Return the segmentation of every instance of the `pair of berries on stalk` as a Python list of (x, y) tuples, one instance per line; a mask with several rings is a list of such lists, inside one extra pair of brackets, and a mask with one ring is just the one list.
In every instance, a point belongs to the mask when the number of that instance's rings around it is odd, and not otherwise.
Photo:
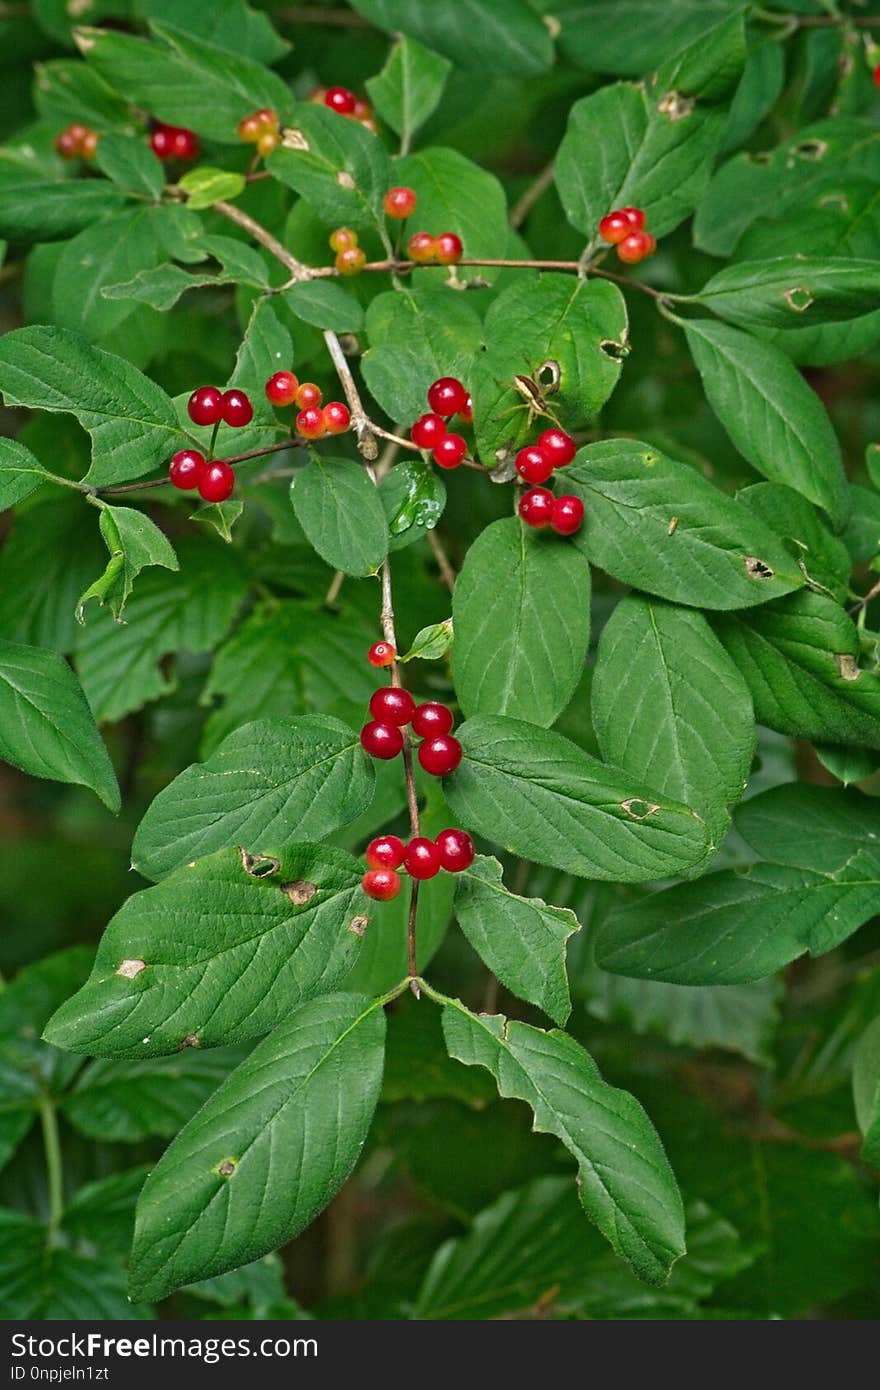
[(431, 410), (417, 419), (411, 429), (411, 438), (418, 448), (425, 451), (430, 450), (433, 459), (442, 469), (454, 469), (461, 464), (467, 453), (467, 443), (462, 435), (448, 431), (447, 422), (455, 414), (467, 425), (473, 421), (473, 406), (471, 397), (462, 383), (456, 378), (444, 377), (435, 381), (428, 389), (427, 398)]
[(447, 231), (436, 236), (424, 231), (413, 234), (407, 241), (406, 247), (408, 258), (417, 264), (436, 264), (446, 266), (455, 265), (461, 260), (463, 253), (463, 244), (458, 235)]
[(360, 735), (361, 745), (370, 756), (385, 761), (395, 757), (403, 751), (403, 728), (408, 725), (421, 740), (417, 752), (419, 762), (424, 771), (433, 776), (445, 776), (457, 769), (462, 757), (461, 743), (451, 734), (454, 722), (451, 709), (435, 701), (417, 705), (409, 692), (397, 686), (384, 686), (375, 691), (368, 704), (373, 719), (363, 726)]
[(196, 159), (200, 152), (200, 145), (197, 135), (191, 130), (166, 124), (156, 120), (152, 125), (149, 141), (150, 146), (158, 158), (165, 163), (173, 159), (181, 161), (190, 161)]
[[(535, 528), (542, 528), (548, 525), (560, 535), (573, 535), (580, 527), (584, 512), (583, 503), (574, 495), (555, 496), (547, 487), (531, 486), (523, 495), (518, 505), (518, 512), (525, 524)], [(555, 427), (544, 431), (533, 445), (526, 446), (517, 453), (515, 464), (517, 472), (524, 482), (531, 484), (542, 484), (548, 481), (556, 468), (568, 465), (576, 455), (576, 442), (567, 432)]]
[[(185, 449), (174, 454), (169, 467), (169, 481), (178, 489), (187, 491), (197, 489), (204, 501), (215, 503), (226, 501), (234, 489), (235, 475), (232, 466), (224, 460), (208, 460), (199, 450)], [(217, 426), (222, 422), (236, 428), (247, 426), (253, 418), (253, 408), (247, 393), (237, 388), (222, 391), (216, 386), (202, 386), (193, 392), (186, 408), (193, 423), (202, 426)]]
[(463, 829), (447, 828), (439, 833), (434, 840), (421, 836), (412, 838), (406, 846), (396, 835), (385, 835), (372, 840), (366, 850), (366, 860), (369, 867), (362, 879), (362, 886), (367, 896), (379, 901), (390, 901), (400, 893), (401, 880), (396, 870), (402, 866), (411, 878), (421, 882), (433, 877), (442, 869), (453, 873), (465, 871), (473, 861), (475, 852), (471, 838)]
[(85, 160), (91, 160), (95, 154), (99, 137), (98, 132), (81, 123), (77, 122), (69, 125), (56, 136), (54, 143), (55, 150), (63, 159), (70, 160), (78, 158)]
[(308, 100), (313, 103), (323, 105), (341, 115), (355, 119), (374, 133), (378, 133), (378, 128), (373, 118), (373, 107), (366, 99), (357, 97), (355, 93), (342, 86), (333, 86), (329, 88), (315, 88), (310, 94)]
[(608, 243), (616, 246), (620, 260), (627, 264), (636, 264), (654, 252), (656, 248), (656, 238), (645, 229), (646, 216), (642, 208), (626, 207), (610, 211), (599, 223), (598, 231), (601, 238)]
[(267, 157), (280, 143), (279, 121), (276, 111), (266, 108), (262, 108), (244, 117), (237, 125), (237, 133), (241, 141), (255, 145), (259, 155)]
[(322, 392), (316, 384), (311, 382), (300, 383), (295, 373), (283, 370), (276, 373), (266, 381), (265, 392), (268, 400), (275, 406), (282, 407), (295, 404), (300, 408), (295, 423), (296, 431), (304, 437), (311, 440), (319, 438), (325, 434), (341, 434), (349, 428), (351, 418), (349, 409), (343, 402), (333, 401), (322, 407)]

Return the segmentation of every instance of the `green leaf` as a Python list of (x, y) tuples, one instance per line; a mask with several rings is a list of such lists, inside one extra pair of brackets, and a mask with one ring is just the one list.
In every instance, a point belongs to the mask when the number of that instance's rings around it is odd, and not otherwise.
[(571, 1038), (555, 1029), (548, 1033), (500, 1015), (473, 1015), (455, 1000), (443, 1009), (444, 1034), (451, 1055), (468, 1065), (481, 1065), (493, 1073), (501, 1095), (526, 1101), (535, 1113), (534, 1130), (555, 1135), (575, 1157), (578, 1167), (578, 1194), (582, 1208), (613, 1247), (647, 1283), (662, 1284), (685, 1249), (683, 1210), (675, 1179), (651, 1122), (635, 1097), (604, 1082), (592, 1057)]
[(37, 499), (35, 504), (15, 516), (14, 528), (0, 549), (0, 635), (14, 642), (66, 652), (73, 648), (78, 630), (74, 615), (77, 599), (103, 561), (103, 550), (97, 530), (86, 526), (82, 499), (66, 490), (59, 496), (51, 493)]
[(46, 478), (46, 471), (30, 451), (22, 445), (10, 439), (2, 438), (0, 442), (0, 511), (10, 508), (32, 494)]
[(16, 242), (53, 241), (74, 235), (109, 214), (119, 211), (125, 202), (123, 192), (103, 180), (64, 179), (52, 180), (39, 170), (27, 169), (3, 159), (0, 151), (0, 237)]
[(126, 104), (99, 75), (80, 60), (63, 58), (36, 64), (33, 96), (36, 107), (43, 120), (58, 129), (72, 122), (82, 122), (99, 131), (127, 129), (133, 133), (135, 128)]
[[(289, 368), (293, 361), (293, 350), (289, 331), (281, 322), (269, 298), (264, 296), (255, 301), (236, 355), (235, 368), (227, 385), (241, 387), (250, 393), (254, 410), (254, 424), (270, 425), (275, 432), (274, 439), (263, 435), (253, 441), (253, 448), (263, 443), (278, 442), (280, 436), (277, 411), (267, 399), (264, 391), (253, 392), (253, 382), (266, 380), (281, 368)], [(218, 456), (237, 453), (244, 448), (239, 442), (249, 431), (221, 425), (218, 435), (217, 446)]]
[(92, 463), (85, 479), (96, 487), (141, 476), (166, 460), (185, 437), (177, 423), (174, 407), (165, 392), (127, 361), (93, 346), (83, 335), (62, 328), (33, 326), (10, 331), (0, 341), (0, 386), (7, 404), (73, 414), (92, 438)]
[(80, 1073), (72, 1090), (64, 1097), (61, 1107), (66, 1120), (86, 1137), (104, 1142), (136, 1143), (153, 1135), (170, 1138), (190, 1119), (243, 1056), (246, 1049), (235, 1047), (203, 1051), (188, 1048), (170, 1057), (125, 1061), (96, 1060), (89, 1063)]
[(506, 518), (487, 527), (469, 549), (453, 593), (454, 648), (453, 664), (456, 692), (464, 714), (505, 714), (549, 727), (570, 702), (583, 672), (590, 629), (590, 570), (583, 556), (575, 547), (532, 531), (515, 518)]
[(389, 534), (389, 548), (393, 551), (404, 547), (424, 538), (427, 531), (434, 529), (443, 513), (447, 498), (446, 488), (439, 471), (421, 459), (404, 459), (399, 461), (382, 478), (379, 485), (379, 496), (385, 513)]
[(880, 1016), (866, 1028), (859, 1041), (853, 1063), (853, 1094), (859, 1127), (864, 1137), (861, 1157), (874, 1168), (880, 1167)]
[(233, 845), (243, 845), (253, 853), (275, 854), (293, 837), (319, 839), (355, 819), (371, 802), (374, 784), (373, 767), (350, 728), (338, 720), (320, 715), (258, 721), (242, 726), (226, 738), (208, 760), (185, 769), (155, 798), (135, 834), (132, 852), (137, 871), (158, 880), (189, 861)]
[(392, 47), (382, 71), (366, 83), (367, 92), (379, 116), (402, 140), (404, 148), (408, 148), (415, 134), (434, 112), (441, 100), (451, 66), (448, 60), (408, 37), (402, 35)]
[(186, 1047), (213, 1047), (268, 1032), (286, 1017), (292, 1005), (332, 989), (349, 971), (367, 923), (359, 863), (343, 851), (313, 844), (295, 844), (268, 861), (255, 849), (256, 865), (242, 848), (225, 849), (182, 867), (162, 883), (130, 897), (104, 931), (89, 981), (49, 1021), (44, 1036), (67, 1050), (105, 1057), (144, 1057), (175, 1053)]
[(160, 569), (143, 574), (126, 608), (125, 624), (117, 624), (108, 610), (93, 611), (86, 627), (79, 630), (77, 645), (77, 668), (90, 703), (98, 720), (116, 720), (173, 690), (176, 685), (175, 667), (169, 667), (165, 657), (181, 652), (198, 653), (211, 649), (225, 636), (239, 609), (248, 584), (237, 553), (201, 538), (180, 540), (177, 549), (181, 572), (172, 576)]
[(595, 760), (559, 734), (510, 718), (475, 716), (457, 730), (465, 754), (459, 769), (444, 782), (445, 794), (450, 807), (464, 823), (515, 855), (589, 878), (636, 882), (668, 876), (704, 862), (711, 849), (707, 828), (694, 811), (645, 788), (640, 779)]
[(371, 345), (361, 360), (362, 375), (373, 397), (392, 420), (407, 424), (425, 412), (427, 389), (438, 376), (450, 374), (468, 382), (471, 378), (474, 359), (480, 349), (482, 330), (480, 319), (464, 295), (437, 288), (381, 293), (369, 305), (366, 317), (367, 337)]
[(77, 1244), (87, 1244), (100, 1250), (102, 1254), (112, 1254), (125, 1258), (129, 1250), (133, 1232), (135, 1207), (138, 1194), (150, 1169), (146, 1165), (90, 1182), (78, 1188), (66, 1204), (63, 1219), (63, 1235)]
[(18, 1320), (38, 1320), (111, 1321), (150, 1318), (150, 1309), (130, 1303), (126, 1295), (124, 1272), (121, 1265), (103, 1256), (85, 1255), (67, 1248), (51, 1247), (47, 1241), (48, 1232), (41, 1222), (15, 1211), (0, 1209), (0, 1283), (5, 1295), (4, 1316)]
[(143, 272), (150, 273), (164, 257), (163, 225), (168, 215), (166, 207), (142, 205), (90, 227), (66, 243), (58, 259), (52, 282), (52, 317), (61, 327), (83, 333), (93, 341), (107, 340), (136, 310), (135, 303), (108, 299), (103, 292), (105, 287)]
[(221, 201), (229, 201), (239, 197), (246, 187), (245, 177), (240, 173), (206, 165), (200, 165), (184, 174), (178, 181), (179, 185), (187, 194), (187, 206), (190, 210), (197, 211), (208, 208)]
[(839, 444), (822, 402), (781, 350), (737, 329), (707, 320), (690, 320), (684, 328), (710, 404), (738, 450), (761, 474), (776, 482), (787, 484), (827, 511), (836, 524), (844, 521), (848, 500)]
[(631, 595), (619, 602), (602, 632), (592, 684), (592, 717), (603, 758), (644, 778), (667, 795), (693, 807), (710, 826), (717, 844), (728, 826), (727, 805), (741, 800), (755, 752), (755, 725), (748, 686), (700, 613)]
[(159, 201), (164, 191), (165, 179), (163, 165), (144, 139), (110, 132), (100, 134), (95, 159), (98, 166), (105, 175), (125, 191)]
[(527, 898), (511, 892), (503, 885), (501, 865), (495, 859), (478, 856), (471, 867), (456, 879), (455, 912), (461, 929), (486, 966), (512, 993), (544, 1010), (557, 1024), (563, 1027), (571, 1009), (565, 960), (567, 939), (581, 927), (571, 910), (550, 906), (538, 898)]
[(132, 1297), (158, 1298), (197, 1278), (209, 1277), (250, 1261), (290, 1240), (325, 1206), (352, 1170), (365, 1139), (381, 1086), (385, 1025), (381, 1006), (363, 996), (331, 994), (302, 1005), (251, 1053), (172, 1143), (148, 1179), (140, 1199), (130, 1275)]
[(846, 745), (816, 744), (813, 749), (821, 764), (846, 786), (863, 781), (880, 769), (880, 752)]
[(727, 121), (719, 150), (720, 156), (726, 156), (741, 148), (752, 133), (775, 105), (783, 88), (785, 77), (785, 57), (783, 45), (770, 36), (755, 45), (754, 36), (750, 35), (751, 44), (742, 77), (728, 109)]
[(759, 327), (797, 329), (816, 323), (840, 323), (867, 313), (876, 307), (880, 285), (880, 265), (876, 261), (797, 255), (765, 260), (743, 261), (727, 267), (709, 279), (698, 294), (686, 297), (686, 302), (696, 302), (710, 309), (722, 318), (746, 328)]
[(815, 507), (798, 492), (782, 484), (761, 482), (742, 489), (737, 495), (737, 500), (748, 507), (789, 544), (790, 551), (812, 583), (826, 590), (841, 604), (848, 598), (851, 561), (845, 545), (823, 523)]
[(232, 53), (167, 24), (152, 25), (157, 41), (152, 42), (110, 29), (80, 28), (75, 33), (76, 42), (90, 66), (129, 102), (140, 106), (164, 122), (193, 129), (208, 138), (231, 144), (237, 143), (236, 124), (243, 116), (264, 106), (276, 110), (282, 118), (291, 108), (290, 94), (284, 82), (258, 62), (240, 52)]
[(430, 625), (420, 630), (408, 652), (398, 656), (398, 662), (405, 663), (415, 659), (424, 660), (439, 660), (445, 657), (453, 642), (453, 626), (451, 618), (438, 623)]
[(360, 463), (340, 457), (332, 458), (316, 454), (291, 482), (291, 499), (294, 512), (308, 539), (320, 556), (331, 566), (348, 574), (361, 576), (375, 573), (388, 553), (388, 526), (378, 492)]
[(358, 122), (341, 116), (322, 105), (302, 102), (296, 104), (291, 129), (285, 130), (283, 142), (266, 160), (266, 167), (273, 176), (291, 188), (311, 206), (319, 218), (333, 225), (345, 225), (360, 231), (368, 229), (384, 234), (383, 196), (393, 181), (389, 159), (382, 140)]
[(822, 594), (805, 591), (747, 615), (714, 619), (716, 633), (737, 665), (751, 691), (758, 721), (784, 733), (821, 742), (864, 745), (880, 749), (880, 677), (874, 670), (862, 668), (858, 631), (844, 609)]
[(490, 71), (502, 75), (530, 76), (550, 68), (553, 58), (553, 46), (548, 29), (526, 0), (459, 0), (453, 8), (440, 10), (427, 5), (414, 5), (408, 0), (353, 0), (353, 7), (380, 28), (392, 33), (406, 34), (465, 69)]
[(241, 0), (188, 0), (184, 7), (176, 0), (140, 0), (141, 7), (152, 21), (166, 21), (180, 30), (211, 42), (234, 54), (254, 59), (259, 63), (272, 64), (289, 52), (290, 45), (276, 33), (268, 16)]
[(86, 786), (93, 790), (114, 814), (121, 807), (116, 775), (84, 695), (70, 667), (58, 653), (0, 640), (0, 757), (33, 776)]
[(566, 489), (584, 500), (585, 522), (575, 541), (594, 564), (622, 582), (677, 603), (714, 609), (740, 608), (762, 603), (803, 585), (803, 576), (781, 540), (760, 520), (689, 467), (638, 441), (618, 438), (583, 448), (565, 474)]
[[(597, 235), (598, 223), (610, 209), (629, 205), (641, 207), (654, 234), (661, 237), (674, 229), (697, 205), (709, 179), (714, 155), (725, 121), (721, 110), (704, 110), (685, 97), (674, 106), (665, 92), (650, 93), (635, 84), (620, 83), (602, 88), (573, 104), (555, 164), (555, 181), (567, 220), (592, 241)], [(600, 147), (602, 159), (594, 157)]]
[(100, 606), (109, 604), (115, 620), (120, 621), (136, 577), (147, 566), (160, 566), (170, 570), (178, 570), (179, 566), (173, 547), (149, 516), (132, 508), (113, 507), (99, 500), (100, 514), (100, 529), (111, 556), (104, 573), (82, 594), (77, 607), (77, 616), (80, 622), (84, 621), (84, 606), (90, 599), (97, 599)]
[(621, 375), (621, 361), (628, 351), (628, 322), (625, 301), (616, 286), (604, 281), (583, 281), (564, 275), (546, 274), (535, 283), (518, 281), (498, 296), (487, 313), (484, 334), (489, 349), (477, 359), (468, 381), (472, 390), (478, 451), (484, 462), (494, 464), (499, 453), (509, 453), (534, 436), (534, 418), (525, 398), (513, 383), (517, 375), (527, 376), (541, 389), (549, 377), (539, 370), (544, 363), (555, 363), (559, 370), (558, 390), (546, 393), (546, 415), (565, 429), (576, 430), (592, 422), (613, 391)]
[(703, 36), (736, 7), (736, 0), (670, 0), (659, 9), (651, 0), (555, 0), (553, 12), (561, 23), (560, 50), (570, 61), (592, 72), (606, 72), (639, 77)]
[(323, 329), (329, 329), (336, 332), (357, 332), (363, 327), (364, 311), (359, 302), (336, 281), (318, 279), (295, 285), (284, 292), (284, 300), (295, 316), (302, 321)]
[(654, 79), (654, 91), (661, 95), (672, 92), (715, 102), (728, 95), (738, 84), (747, 60), (747, 44), (744, 19), (747, 7), (743, 5), (721, 19), (709, 30), (685, 45), (661, 66)]
[[(502, 258), (508, 254), (510, 233), (504, 188), (496, 177), (454, 149), (443, 147), (431, 147), (396, 161), (391, 168), (392, 182), (413, 188), (417, 196), (416, 228), (439, 228), (456, 232), (462, 239), (465, 257)], [(491, 282), (497, 278), (498, 271), (483, 266), (478, 273), (485, 280)], [(441, 270), (434, 273), (439, 280), (443, 274)]]

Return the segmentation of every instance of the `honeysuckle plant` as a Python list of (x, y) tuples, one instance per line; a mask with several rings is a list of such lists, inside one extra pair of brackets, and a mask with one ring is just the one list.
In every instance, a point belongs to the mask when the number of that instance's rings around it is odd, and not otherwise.
[(0, 23), (12, 69), (0, 152), (1, 342), (0, 754), (13, 800), (5, 962), (16, 973), (0, 995), (0, 1307), (8, 1317), (194, 1316), (219, 1304), (231, 1317), (868, 1317), (880, 1250), (880, 848), (880, 424), (876, 396), (880, 314), (880, 17), (871, 7), (512, 0), (370, 0), (318, 9), (232, 0), (111, 0), (97, 8), (35, 4)]

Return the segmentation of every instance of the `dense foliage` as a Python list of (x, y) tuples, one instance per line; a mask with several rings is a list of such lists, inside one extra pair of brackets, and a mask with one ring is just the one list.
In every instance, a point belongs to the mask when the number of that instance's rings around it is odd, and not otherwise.
[(880, 443), (880, 6), (673, 0), (366, 0), (318, 9), (238, 0), (39, 0), (1, 7), (0, 388), (0, 794), (3, 987), (0, 1004), (0, 1314), (24, 1317), (672, 1318), (872, 1317), (880, 1294)]

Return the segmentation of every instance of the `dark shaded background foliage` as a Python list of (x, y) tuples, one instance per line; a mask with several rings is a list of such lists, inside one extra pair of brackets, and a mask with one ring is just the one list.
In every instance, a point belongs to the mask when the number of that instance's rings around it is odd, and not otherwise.
[[(878, 1314), (880, 1240), (876, 1176), (862, 1163), (850, 1081), (855, 1043), (880, 1009), (880, 932), (876, 919), (842, 948), (752, 986), (681, 988), (609, 976), (591, 962), (591, 929), (628, 891), (578, 882), (548, 870), (523, 868), (519, 886), (575, 909), (584, 927), (569, 951), (575, 1010), (569, 1026), (613, 1081), (634, 1091), (657, 1124), (689, 1205), (691, 1257), (663, 1291), (638, 1284), (577, 1214), (565, 1157), (551, 1138), (531, 1135), (525, 1107), (495, 1099), (487, 1079), (446, 1059), (436, 1015), (405, 996), (391, 1014), (388, 1070), (376, 1124), (358, 1171), (323, 1215), (282, 1254), (172, 1297), (160, 1316), (340, 1316), (391, 1318), (410, 1316), (790, 1317), (865, 1318)], [(115, 820), (88, 791), (28, 778), (0, 764), (0, 963), (9, 984), (0, 1002), (0, 1028), (30, 1035), (34, 1122), (0, 1177), (0, 1207), (41, 1216), (47, 1207), (43, 1124), (59, 1123), (68, 1207), (65, 1247), (54, 1255), (44, 1307), (82, 1318), (126, 1316), (122, 1263), (144, 1168), (243, 1050), (186, 1054), (112, 1080), (126, 1064), (87, 1064), (108, 1072), (104, 1110), (77, 1103), (82, 1061), (35, 1041), (48, 1014), (86, 976), (100, 931), (139, 881), (128, 867), (132, 833), (157, 790), (239, 720), (252, 697), (247, 683), (219, 682), (211, 652), (159, 651), (162, 695), (104, 729), (123, 789), (123, 814)], [(447, 144), (499, 175), (513, 205), (557, 151), (572, 102), (616, 76), (639, 76), (665, 57), (664, 35), (630, 18), (627, 2), (597, 53), (601, 71), (585, 70), (589, 48), (570, 36), (590, 28), (590, 4), (538, 5), (564, 23), (555, 65), (527, 76), (452, 68), (441, 103), (418, 136), (418, 145)], [(761, 152), (829, 113), (877, 115), (867, 52), (845, 24), (779, 26), (750, 17), (751, 56), (727, 142)], [(692, 463), (728, 492), (756, 479), (710, 411), (681, 335), (638, 295), (628, 295), (634, 353), (596, 429), (645, 439)], [(0, 518), (0, 635), (70, 651), (78, 645), (72, 602), (100, 569), (100, 542), (84, 532), (82, 499), (53, 496)], [(145, 368), (173, 395), (227, 374), (248, 315), (247, 291), (203, 290), (165, 315), (137, 309), (105, 344)], [(266, 2), (278, 32), (294, 43), (275, 68), (301, 97), (316, 83), (362, 87), (387, 61), (390, 37), (344, 5), (320, 11)], [(861, 592), (870, 586), (880, 506), (862, 462), (867, 444), (880, 437), (877, 333), (859, 360), (810, 369), (807, 376), (831, 412), (859, 499), (847, 532)], [(376, 585), (346, 581), (338, 600), (339, 642), (323, 650), (318, 619), (281, 673), (297, 706), (357, 718), (371, 685), (362, 654), (375, 635)], [(63, 0), (0, 6), (0, 134), (47, 143), (60, 125), (34, 103), (42, 64), (73, 55)], [(248, 506), (222, 564), (249, 572), (252, 602), (297, 598), (315, 614), (333, 575), (304, 544), (279, 501)], [(0, 326), (64, 319), (65, 287), (55, 274), (65, 243), (9, 247), (0, 278)], [(401, 644), (449, 612), (428, 548), (423, 543), (394, 556)], [(69, 416), (6, 413), (4, 424), (59, 474), (79, 478), (87, 461), (87, 439)], [(478, 477), (454, 476), (440, 532), (454, 565), (487, 522), (505, 513), (509, 500)], [(440, 946), (431, 978), (472, 1005), (531, 1015), (496, 987), (457, 931)], [(836, 785), (809, 745), (762, 729), (750, 793), (795, 778)], [(695, 291), (721, 263), (697, 248), (690, 222), (666, 239), (643, 279)], [(519, 229), (533, 254), (577, 257), (584, 242), (565, 219), (551, 185)], [(139, 29), (145, 16), (204, 7), (98, 0), (86, 20)], [(284, 233), (290, 196), (276, 183), (253, 184), (240, 203), (276, 231)], [(335, 395), (318, 332), (288, 317), (298, 365)], [(755, 244), (790, 249), (792, 231), (771, 200), (751, 226)], [(21, 1110), (0, 1054), (0, 1145), (15, 1149)], [(178, 511), (157, 504), (150, 510), (184, 551), (208, 544)], [(654, 7), (678, 38), (698, 36), (717, 6), (696, 7), (682, 35), (677, 4)], [(303, 255), (326, 258), (318, 234), (293, 211), (286, 228)], [(558, 727), (593, 748), (581, 691)], [(472, 1252), (476, 1274), (444, 1286), (444, 1263)], [(596, 584), (595, 626), (621, 590), (607, 579)], [(878, 256), (877, 173), (871, 169), (871, 219)], [(439, 698), (450, 690), (442, 663), (429, 673)], [(810, 19), (827, 15), (818, 2), (785, 7)], [(335, 838), (354, 850), (362, 843), (355, 825)], [(877, 5), (853, 6), (854, 17), (880, 18)], [(209, 648), (228, 642), (223, 622)]]

